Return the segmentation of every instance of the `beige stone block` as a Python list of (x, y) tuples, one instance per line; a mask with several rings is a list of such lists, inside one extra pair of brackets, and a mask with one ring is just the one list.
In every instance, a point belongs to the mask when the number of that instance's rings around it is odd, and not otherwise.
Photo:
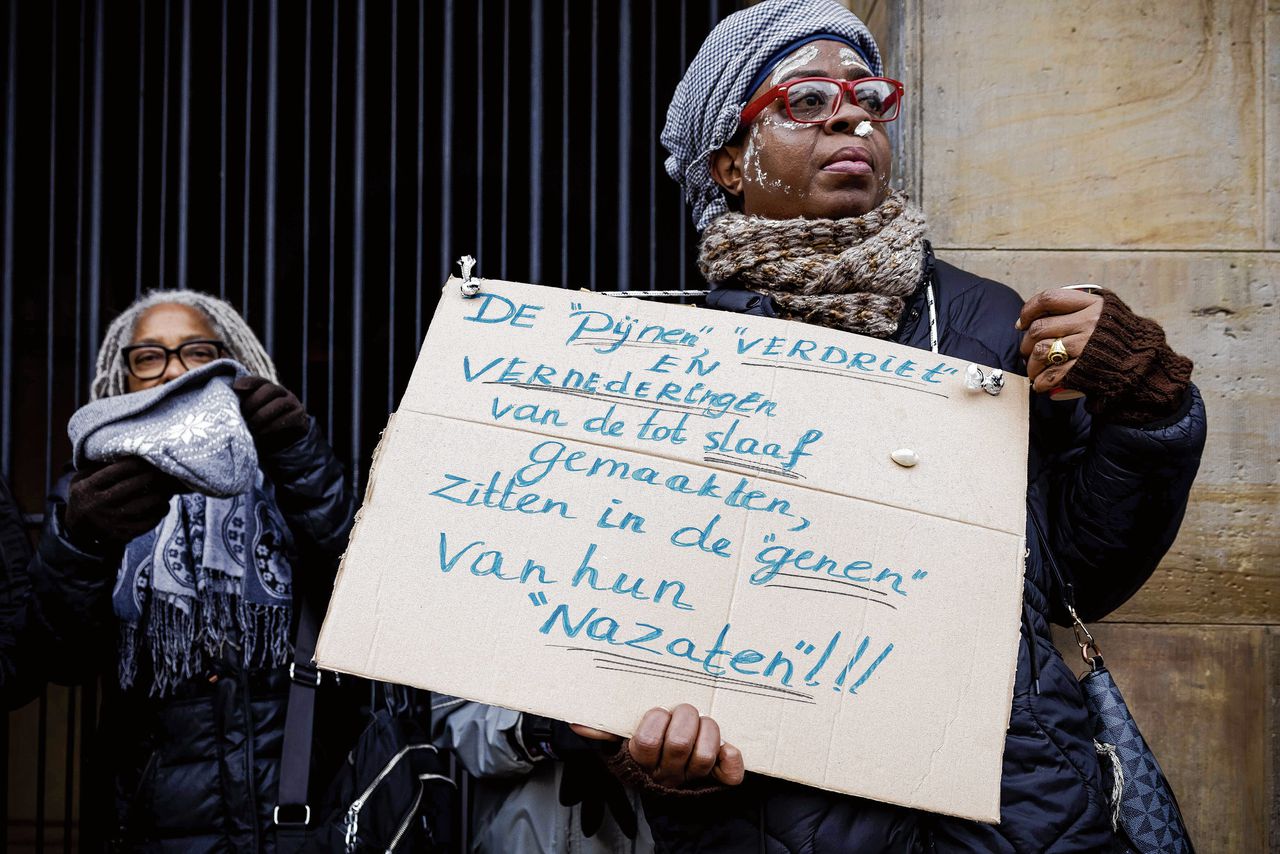
[(1280, 143), (1280, 83), (1280, 0), (1268, 0), (1265, 27), (1265, 43), (1266, 47), (1264, 92), (1265, 104), (1265, 139), (1272, 141), (1265, 147), (1266, 201), (1265, 209), (1267, 248), (1280, 248)]
[(1194, 379), (1205, 397), (1210, 433), (1198, 477), (1178, 539), (1151, 581), (1111, 619), (1134, 621), (1276, 623), (1280, 618), (1280, 516), (1280, 390), (1275, 379), (1280, 373), (1280, 311), (1277, 307), (1277, 290), (1280, 286), (1280, 253), (981, 251), (938, 251), (939, 257), (970, 271), (1007, 283), (1026, 297), (1040, 289), (1090, 281), (1112, 287), (1138, 312), (1162, 322), (1173, 347), (1195, 361)]
[[(1276, 760), (1275, 711), (1280, 683), (1275, 682), (1278, 630), (1259, 627), (1183, 626), (1101, 624), (1091, 629), (1133, 716), (1174, 789), (1197, 850), (1204, 852), (1273, 852), (1280, 843), (1270, 812), (1276, 796), (1273, 766)], [(1055, 639), (1069, 665), (1078, 672), (1084, 668), (1070, 633), (1055, 629)]]
[(1082, 4), (1060, 0), (1008, 4), (955, 0), (923, 5), (923, 202), (939, 244), (986, 248), (1266, 248), (1268, 208), (1274, 212), (1276, 181), (1265, 177), (1264, 103), (1275, 109), (1275, 86), (1266, 87), (1264, 34), (1264, 0), (1146, 0)]
[(892, 25), (891, 16), (898, 11), (896, 7), (901, 4), (885, 0), (841, 0), (841, 2), (863, 21), (871, 32), (887, 61), (889, 33)]

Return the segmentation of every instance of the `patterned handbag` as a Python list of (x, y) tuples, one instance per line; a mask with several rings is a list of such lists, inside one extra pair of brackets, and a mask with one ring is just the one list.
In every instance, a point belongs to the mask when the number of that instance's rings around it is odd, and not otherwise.
[(1172, 789), (1152, 751), (1143, 737), (1102, 657), (1095, 640), (1075, 610), (1073, 588), (1061, 573), (1038, 520), (1033, 512), (1029, 512), (1048, 564), (1062, 594), (1066, 610), (1072, 619), (1075, 638), (1083, 659), (1090, 668), (1079, 680), (1090, 719), (1095, 747), (1104, 766), (1110, 766), (1114, 783), (1110, 797), (1113, 829), (1138, 854), (1194, 854), (1194, 849)]
[(1141, 854), (1196, 854), (1172, 788), (1129, 710), (1111, 673), (1102, 662), (1102, 654), (1073, 607), (1067, 604), (1081, 653), (1090, 670), (1079, 679), (1093, 732), (1093, 744), (1100, 760), (1110, 764), (1114, 786), (1111, 791), (1111, 825), (1118, 834), (1123, 834), (1133, 849)]
[(1194, 850), (1172, 789), (1153, 753), (1140, 732), (1100, 654), (1089, 657), (1091, 669), (1080, 680), (1094, 732), (1093, 736), (1100, 756), (1109, 760), (1116, 784), (1113, 794), (1113, 825), (1128, 838), (1130, 845), (1141, 854), (1193, 854)]

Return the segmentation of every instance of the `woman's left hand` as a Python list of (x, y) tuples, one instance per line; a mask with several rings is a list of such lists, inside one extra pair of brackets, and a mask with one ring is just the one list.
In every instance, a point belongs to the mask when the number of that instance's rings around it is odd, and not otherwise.
[[(1028, 364), (1028, 373), (1034, 391), (1044, 393), (1064, 385), (1064, 380), (1087, 344), (1101, 316), (1103, 301), (1101, 296), (1081, 290), (1059, 289), (1041, 291), (1025, 302), (1014, 328), (1024, 331), (1020, 349)], [(1051, 346), (1060, 338), (1067, 351), (1068, 360), (1058, 365), (1050, 365), (1047, 359)]]
[(236, 379), (233, 385), (234, 391), (240, 396), (241, 412), (260, 449), (268, 453), (273, 453), (288, 447), (306, 436), (309, 429), (309, 418), (304, 407), (297, 397), (283, 387), (262, 377), (247, 376)]

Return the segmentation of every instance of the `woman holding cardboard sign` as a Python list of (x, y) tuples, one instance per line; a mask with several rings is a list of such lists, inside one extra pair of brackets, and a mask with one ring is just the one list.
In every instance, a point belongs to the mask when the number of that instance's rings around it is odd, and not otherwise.
[[(1033, 384), (1026, 574), (1023, 629), (1003, 768), (1001, 824), (989, 826), (853, 798), (746, 773), (733, 734), (687, 705), (649, 711), (612, 759), (619, 775), (646, 789), (645, 808), (660, 849), (710, 851), (1095, 851), (1117, 849), (1104, 783), (1079, 686), (1050, 641), (1049, 619), (1063, 620), (1068, 585), (1084, 620), (1096, 619), (1120, 605), (1144, 583), (1176, 536), (1205, 437), (1205, 412), (1199, 393), (1190, 382), (1191, 362), (1170, 349), (1158, 324), (1134, 315), (1115, 293), (1049, 289), (1024, 302), (1009, 288), (956, 269), (932, 256), (924, 214), (890, 186), (892, 163), (886, 125), (899, 116), (905, 87), (884, 75), (879, 50), (861, 21), (832, 0), (768, 0), (727, 18), (708, 37), (676, 91), (662, 138), (671, 153), (666, 170), (682, 187), (702, 236), (699, 265), (713, 288), (712, 307), (812, 323), (937, 351), (962, 360), (1028, 374)], [(1049, 554), (1068, 578), (1054, 582)], [(580, 727), (582, 735), (612, 738)]]

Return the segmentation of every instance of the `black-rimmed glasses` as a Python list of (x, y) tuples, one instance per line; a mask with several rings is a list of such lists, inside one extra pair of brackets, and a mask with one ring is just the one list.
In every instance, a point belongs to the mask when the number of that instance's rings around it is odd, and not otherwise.
[(123, 357), (130, 373), (139, 380), (157, 379), (165, 374), (171, 358), (176, 355), (185, 369), (192, 370), (216, 360), (227, 351), (223, 342), (215, 340), (195, 340), (185, 342), (173, 350), (157, 344), (145, 344), (133, 345), (122, 348)]

